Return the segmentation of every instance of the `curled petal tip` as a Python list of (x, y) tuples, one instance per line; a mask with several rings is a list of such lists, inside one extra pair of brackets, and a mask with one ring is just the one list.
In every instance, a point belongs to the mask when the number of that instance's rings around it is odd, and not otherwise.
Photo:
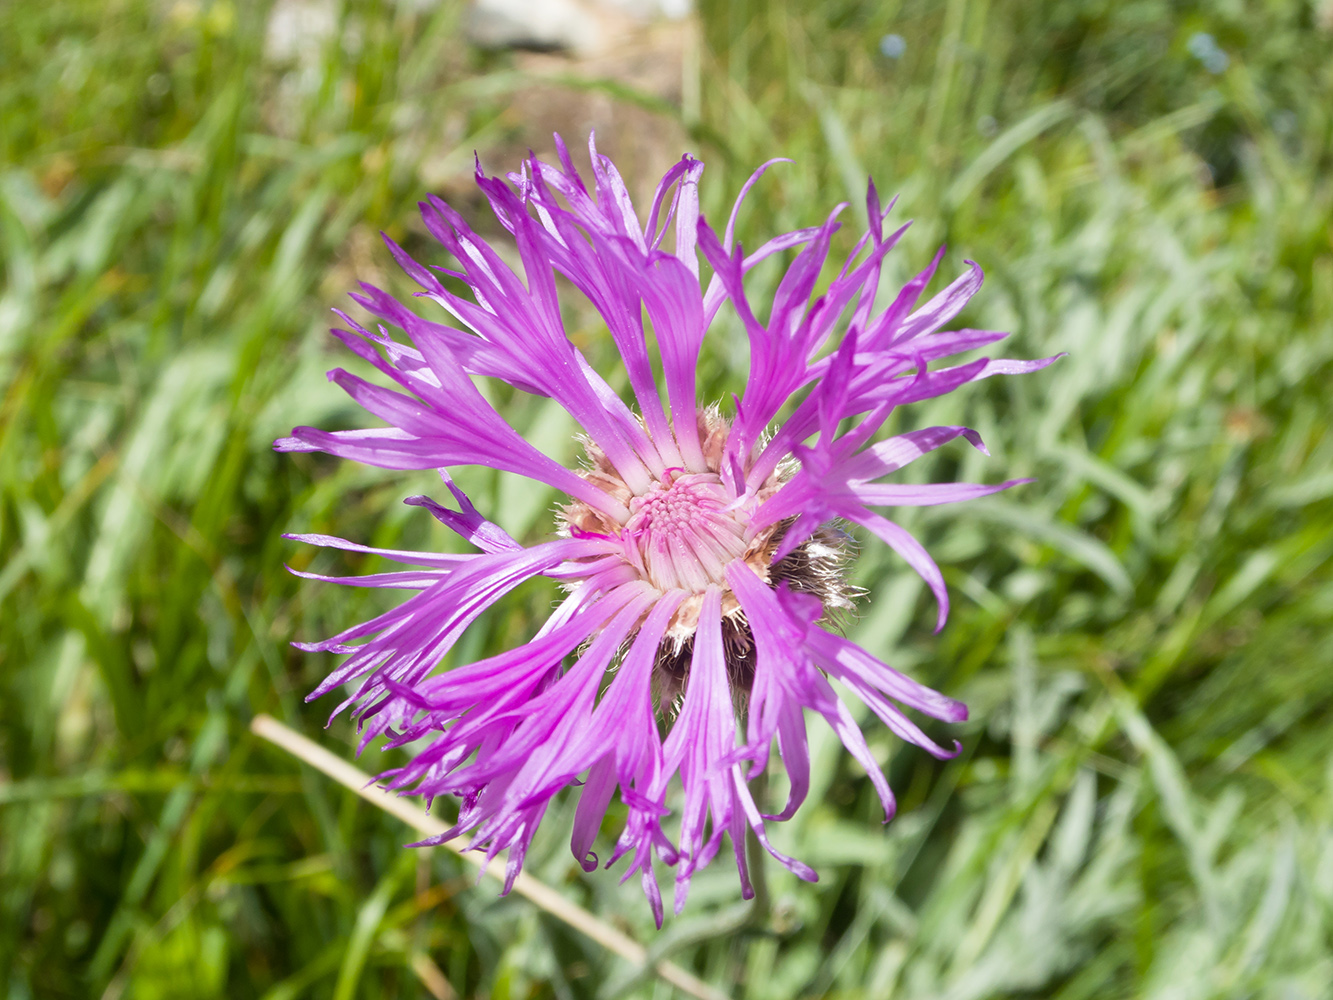
[(281, 453), (298, 452), (311, 452), (319, 449), (297, 435), (312, 429), (307, 427), (298, 427), (293, 429), (293, 435), (278, 439), (273, 442), (273, 450)]
[(944, 627), (947, 621), (949, 610), (949, 605), (946, 597), (946, 599), (940, 601), (936, 624), (934, 630), (934, 634), (939, 634)]

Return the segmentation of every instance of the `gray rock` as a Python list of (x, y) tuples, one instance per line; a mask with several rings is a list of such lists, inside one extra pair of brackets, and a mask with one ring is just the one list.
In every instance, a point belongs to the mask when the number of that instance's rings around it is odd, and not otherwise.
[(674, 19), (686, 16), (691, 8), (691, 0), (475, 0), (469, 7), (466, 29), (469, 41), (486, 48), (524, 48), (542, 50), (567, 50), (580, 53), (603, 51), (629, 26), (648, 23), (663, 17)]

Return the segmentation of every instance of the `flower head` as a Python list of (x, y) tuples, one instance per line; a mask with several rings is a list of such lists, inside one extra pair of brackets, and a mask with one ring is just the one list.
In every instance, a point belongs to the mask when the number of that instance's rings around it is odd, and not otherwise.
[[(879, 309), (881, 264), (907, 227), (883, 236), (884, 210), (872, 185), (866, 202), (870, 226), (825, 292), (813, 296), (838, 226), (836, 209), (823, 225), (777, 236), (746, 256), (734, 239), (735, 208), (720, 238), (699, 213), (697, 187), (704, 165), (687, 155), (662, 177), (643, 225), (613, 164), (590, 143), (594, 185), (589, 190), (557, 136), (558, 165), (531, 159), (507, 181), (477, 172), (477, 182), (517, 246), (523, 278), (450, 207), (435, 197), (420, 206), (427, 227), (462, 270), (427, 269), (386, 239), (399, 264), (458, 325), (425, 319), (372, 285), (352, 297), (372, 314), (404, 332), (408, 343), (347, 321), (334, 335), (394, 383), (393, 390), (336, 369), (329, 377), (388, 426), (331, 432), (301, 426), (275, 444), (282, 451), (322, 451), (389, 469), (439, 469), (457, 510), (423, 496), (410, 498), (480, 550), (470, 556), (375, 549), (327, 536), (291, 536), (315, 544), (385, 556), (406, 569), (333, 582), (416, 591), (401, 606), (325, 641), (300, 646), (348, 656), (311, 697), (355, 682), (350, 698), (365, 744), (383, 735), (391, 746), (425, 743), (406, 766), (388, 773), (393, 787), (428, 797), (451, 794), (461, 799), (458, 822), (441, 840), (469, 830), (488, 859), (507, 849), (509, 885), (554, 794), (581, 783), (571, 847), (587, 871), (599, 863), (590, 848), (617, 789), (629, 815), (608, 864), (629, 856), (624, 877), (639, 873), (659, 924), (663, 913), (653, 865), (675, 866), (678, 913), (694, 873), (711, 861), (728, 835), (747, 898), (746, 830), (795, 874), (813, 881), (815, 872), (770, 845), (764, 822), (792, 817), (810, 787), (805, 709), (821, 715), (871, 777), (888, 819), (896, 809), (892, 791), (830, 679), (838, 680), (898, 736), (942, 758), (957, 752), (935, 744), (903, 709), (952, 722), (966, 719), (966, 707), (914, 681), (825, 626), (830, 615), (851, 606), (844, 523), (859, 525), (895, 549), (931, 587), (944, 623), (949, 601), (938, 566), (909, 533), (873, 508), (938, 504), (978, 497), (1015, 485), (881, 483), (912, 460), (959, 437), (985, 451), (975, 430), (947, 425), (876, 439), (892, 409), (994, 374), (1035, 371), (1052, 361), (975, 361), (932, 369), (930, 363), (998, 341), (1004, 333), (943, 329), (982, 284), (977, 265), (921, 306), (941, 256)], [(469, 463), (514, 472), (563, 492), (553, 539), (526, 547), (480, 515), (444, 470)], [(540, 575), (559, 581), (567, 594), (530, 642), (485, 659), (437, 673), (441, 660), (479, 614), (524, 581)], [(558, 401), (581, 426), (588, 462), (568, 470), (523, 439), (477, 390), (473, 376), (486, 376)], [(728, 300), (748, 335), (752, 365), (730, 415), (697, 399), (696, 367), (705, 332)], [(599, 311), (626, 366), (634, 407), (622, 400), (565, 334), (555, 275), (568, 279)], [(797, 249), (762, 322), (746, 297), (744, 274), (766, 257)], [(762, 815), (749, 789), (776, 743), (789, 779), (789, 798), (778, 814)], [(645, 316), (660, 355), (661, 379), (655, 378)], [(434, 270), (463, 282), (471, 295), (456, 295)], [(740, 202), (771, 161), (741, 189)], [(713, 273), (701, 282), (700, 256)]]

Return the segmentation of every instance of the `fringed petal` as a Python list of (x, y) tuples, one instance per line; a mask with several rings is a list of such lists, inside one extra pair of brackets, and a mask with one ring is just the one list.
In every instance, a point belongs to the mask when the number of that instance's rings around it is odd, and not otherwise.
[[(655, 865), (675, 867), (675, 912), (684, 908), (692, 880), (730, 841), (744, 897), (752, 895), (748, 837), (801, 879), (817, 878), (809, 866), (774, 849), (765, 824), (792, 818), (812, 787), (805, 711), (820, 715), (868, 774), (888, 820), (897, 806), (885, 774), (838, 691), (851, 692), (897, 737), (943, 759), (959, 752), (933, 740), (915, 714), (956, 724), (968, 710), (825, 628), (826, 605), (845, 607), (846, 595), (800, 576), (819, 560), (836, 558), (833, 521), (858, 524), (896, 550), (930, 586), (944, 624), (949, 601), (941, 570), (913, 535), (869, 507), (934, 505), (983, 497), (1021, 484), (881, 482), (922, 456), (960, 437), (986, 452), (978, 433), (963, 426), (930, 427), (876, 440), (895, 409), (997, 374), (1035, 372), (1055, 360), (966, 359), (1006, 336), (998, 331), (950, 328), (983, 282), (976, 264), (920, 306), (944, 252), (892, 297), (881, 292), (881, 270), (908, 227), (884, 233), (890, 211), (871, 184), (865, 198), (867, 229), (841, 261), (829, 266), (841, 205), (821, 225), (777, 235), (746, 256), (734, 232), (742, 202), (774, 160), (762, 165), (743, 186), (720, 238), (700, 216), (698, 187), (703, 165), (687, 155), (667, 169), (642, 220), (616, 167), (589, 141), (593, 180), (586, 184), (558, 135), (555, 165), (531, 158), (505, 179), (476, 172), (476, 181), (517, 252), (517, 266), (437, 197), (420, 205), (426, 228), (455, 260), (450, 269), (424, 267), (387, 238), (397, 263), (457, 325), (425, 319), (375, 286), (363, 284), (353, 300), (411, 341), (365, 328), (344, 312), (335, 336), (387, 384), (335, 369), (329, 377), (388, 427), (333, 431), (299, 427), (274, 445), (280, 451), (322, 451), (392, 470), (438, 468), (453, 505), (425, 496), (408, 497), (480, 551), (462, 556), (376, 548), (317, 533), (287, 537), (407, 566), (357, 577), (294, 571), (300, 577), (345, 585), (413, 591), (399, 606), (325, 640), (296, 645), (345, 657), (310, 697), (350, 685), (338, 712), (351, 707), (365, 746), (377, 738), (412, 755), (384, 777), (403, 794), (459, 797), (458, 822), (430, 845), (467, 833), (487, 864), (506, 851), (504, 891), (510, 891), (555, 794), (581, 784), (569, 846), (586, 872), (601, 863), (593, 848), (617, 793), (627, 813), (606, 865), (628, 859), (622, 878), (639, 877), (657, 925), (664, 918)], [(555, 487), (573, 500), (561, 513), (566, 537), (527, 548), (480, 513), (444, 470), (459, 464), (480, 464)], [(441, 667), (463, 631), (505, 594), (537, 575), (558, 582), (567, 594), (525, 644), (461, 666)], [(491, 378), (559, 403), (587, 433), (590, 467), (579, 474), (533, 448), (490, 404), (477, 379)], [(731, 302), (750, 343), (750, 370), (731, 423), (699, 406), (697, 368), (705, 333), (725, 301)], [(559, 274), (596, 308), (624, 362), (631, 397), (622, 398), (568, 337), (557, 296)], [(746, 276), (756, 264), (790, 250), (768, 309), (756, 309), (747, 297)], [(771, 763), (775, 746), (789, 782), (780, 811), (765, 814), (749, 786)], [(659, 735), (657, 696), (679, 707), (664, 738)], [(735, 708), (738, 685), (748, 699), (742, 732)], [(700, 286), (700, 253), (714, 271), (705, 291)], [(664, 831), (676, 806), (677, 840)]]

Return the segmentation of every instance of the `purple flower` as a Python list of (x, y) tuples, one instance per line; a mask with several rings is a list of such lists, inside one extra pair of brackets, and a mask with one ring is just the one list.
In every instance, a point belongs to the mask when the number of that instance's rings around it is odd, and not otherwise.
[[(477, 172), (477, 182), (517, 246), (524, 279), (439, 198), (421, 204), (424, 222), (462, 270), (427, 269), (387, 240), (399, 264), (458, 325), (425, 319), (369, 284), (354, 301), (406, 334), (409, 345), (354, 323), (334, 335), (397, 385), (392, 390), (336, 369), (329, 377), (388, 427), (330, 432), (302, 426), (275, 444), (280, 451), (321, 451), (390, 469), (439, 469), (458, 510), (423, 496), (410, 498), (480, 550), (467, 556), (375, 549), (327, 536), (289, 536), (320, 545), (383, 556), (408, 568), (333, 582), (416, 591), (397, 608), (322, 642), (297, 645), (348, 656), (310, 698), (357, 683), (338, 711), (353, 705), (365, 745), (383, 735), (391, 747), (425, 741), (409, 764), (388, 774), (394, 788), (461, 799), (458, 823), (443, 839), (468, 830), (489, 859), (507, 849), (509, 886), (554, 794), (581, 783), (571, 847), (587, 871), (599, 863), (591, 847), (617, 788), (629, 815), (607, 865), (629, 856), (625, 878), (639, 872), (659, 926), (663, 914), (653, 864), (676, 867), (675, 910), (682, 910), (692, 876), (730, 839), (745, 897), (752, 895), (743, 844), (747, 827), (773, 856), (804, 880), (816, 873), (771, 847), (764, 821), (791, 818), (810, 787), (805, 709), (821, 714), (869, 774), (889, 819), (894, 795), (830, 677), (864, 701), (895, 734), (939, 757), (949, 757), (903, 709), (954, 723), (966, 719), (966, 706), (925, 687), (825, 627), (830, 614), (852, 607), (843, 521), (860, 525), (899, 553), (933, 589), (942, 627), (949, 603), (941, 572), (920, 543), (874, 508), (938, 504), (984, 496), (1018, 483), (905, 485), (881, 480), (957, 436), (985, 451), (975, 430), (939, 426), (874, 440), (892, 409), (995, 374), (1036, 371), (1053, 361), (975, 361), (932, 369), (930, 363), (998, 341), (1003, 333), (968, 329), (941, 332), (982, 284), (977, 265), (919, 307), (941, 256), (877, 311), (881, 263), (907, 228), (883, 236), (885, 217), (872, 184), (866, 204), (871, 225), (824, 294), (811, 298), (830, 251), (841, 205), (823, 225), (780, 235), (746, 256), (734, 239), (736, 209), (772, 160), (745, 183), (721, 238), (700, 215), (696, 188), (704, 165), (687, 155), (662, 178), (643, 226), (615, 167), (590, 144), (595, 184), (590, 192), (558, 138), (559, 166), (531, 159), (506, 181)], [(443, 470), (468, 463), (515, 472), (564, 492), (554, 539), (525, 548), (478, 512)], [(567, 595), (529, 643), (472, 664), (434, 672), (466, 627), (504, 594), (538, 574), (560, 581)], [(479, 393), (470, 377), (488, 376), (559, 402), (582, 427), (588, 462), (579, 471), (565, 468), (527, 443)], [(696, 366), (705, 332), (729, 300), (750, 339), (751, 371), (731, 417), (697, 399)], [(621, 399), (565, 335), (554, 275), (568, 279), (600, 312), (626, 366), (636, 408)], [(743, 275), (759, 261), (799, 247), (762, 322), (746, 297)], [(765, 769), (775, 740), (789, 779), (790, 795), (778, 814), (762, 815), (748, 784)], [(663, 377), (654, 377), (644, 315), (656, 339)], [(471, 296), (456, 295), (435, 270), (466, 284)], [(713, 273), (700, 283), (700, 254)]]

